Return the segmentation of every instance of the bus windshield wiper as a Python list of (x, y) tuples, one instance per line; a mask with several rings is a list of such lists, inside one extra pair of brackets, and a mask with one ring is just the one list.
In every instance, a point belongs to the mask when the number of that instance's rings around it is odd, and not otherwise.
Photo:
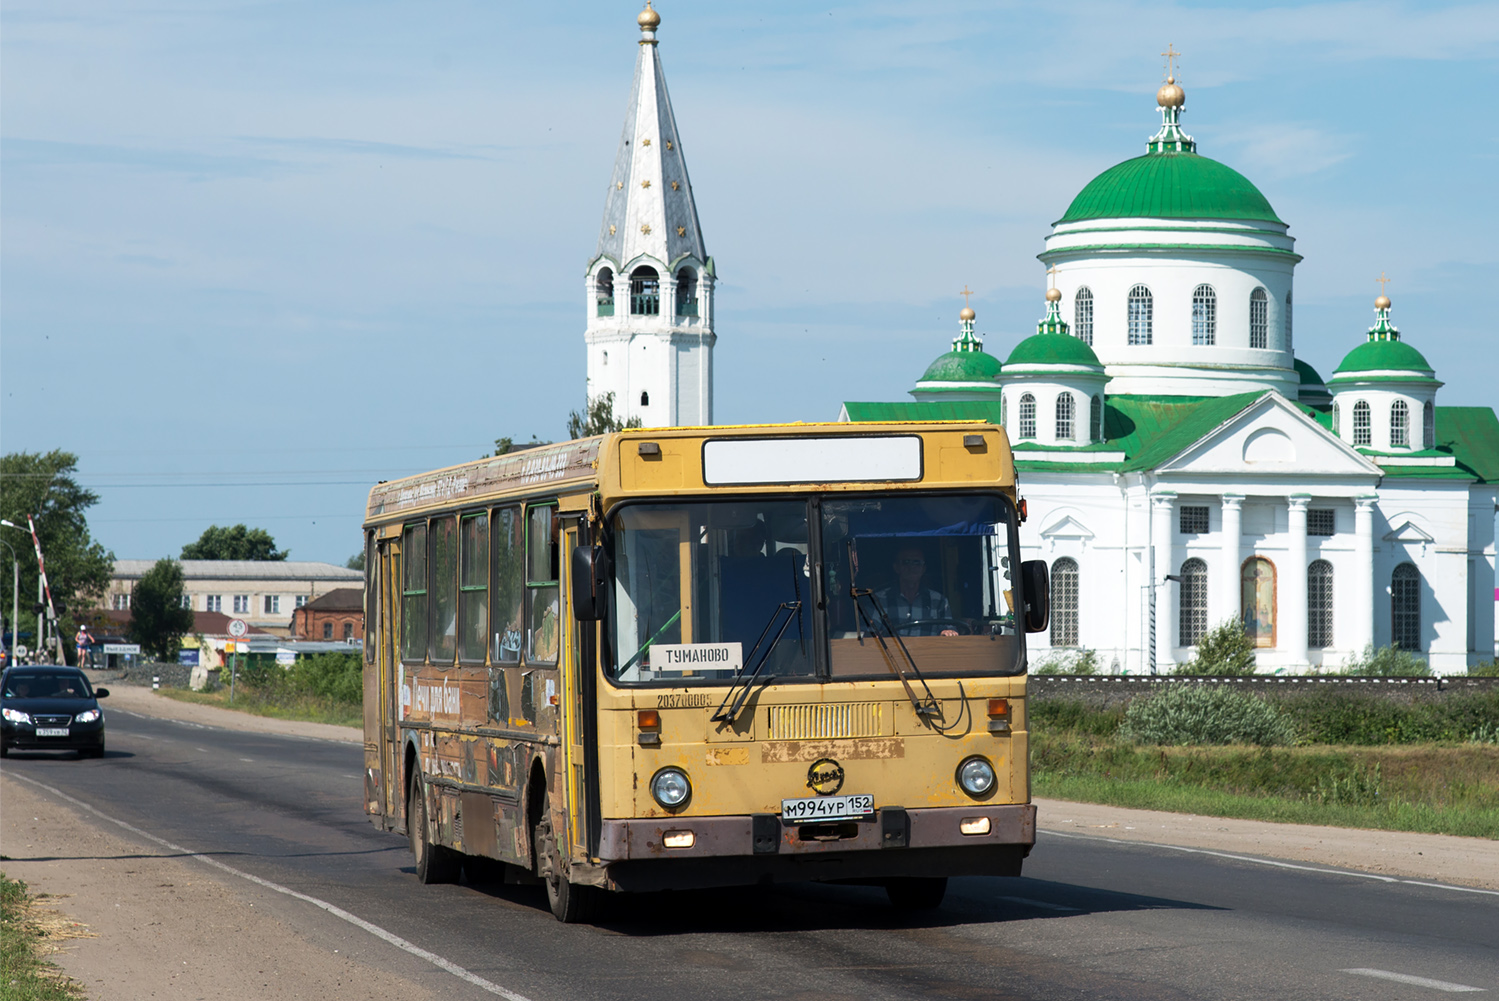
[[(943, 732), (954, 728), (963, 716), (960, 711), (958, 720), (946, 727), (937, 724), (943, 717), (940, 701), (934, 695), (896, 628), (872, 589), (851, 586), (849, 590), (860, 623), (868, 622), (870, 634), (874, 637), (889, 667), (898, 677), (918, 718), (937, 730)], [(919, 698), (909, 681), (905, 668), (907, 664), (925, 693), (925, 698)], [(886, 640), (886, 633), (894, 640), (900, 656), (895, 656)], [(876, 615), (870, 617), (862, 601), (866, 599)]]
[(634, 654), (627, 662), (618, 669), (618, 673), (622, 675), (637, 663), (652, 645), (660, 639), (672, 625), (679, 621), (682, 613), (680, 607)]
[[(751, 694), (757, 677), (794, 618), (799, 621), (802, 602), (798, 600), (780, 603), (774, 610), (741, 667), (723, 701), (710, 718), (713, 722), (719, 722), (732, 726)], [(746, 669), (750, 663), (754, 662), (756, 653), (783, 611), (787, 613), (771, 641), (765, 648), (753, 670), (746, 676)], [(767, 677), (764, 683), (768, 684), (775, 679), (773, 675)]]

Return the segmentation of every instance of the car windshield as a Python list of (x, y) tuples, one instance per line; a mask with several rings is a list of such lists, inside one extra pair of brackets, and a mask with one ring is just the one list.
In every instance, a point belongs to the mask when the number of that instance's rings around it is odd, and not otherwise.
[(76, 672), (53, 672), (11, 672), (6, 677), (3, 694), (8, 698), (92, 698), (92, 693), (89, 684), (84, 676)]
[(611, 676), (622, 683), (721, 684), (759, 669), (759, 678), (892, 677), (897, 670), (888, 653), (903, 643), (921, 672), (937, 675), (1017, 673), (1021, 663), (1010, 592), (1014, 508), (999, 495), (908, 495), (823, 499), (818, 518), (809, 499), (626, 505), (612, 518), (614, 588), (609, 630)]

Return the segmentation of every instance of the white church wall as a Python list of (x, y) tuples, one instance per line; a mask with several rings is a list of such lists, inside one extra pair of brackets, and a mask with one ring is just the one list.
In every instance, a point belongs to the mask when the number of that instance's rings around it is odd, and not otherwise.
[(1432, 669), (1439, 674), (1464, 673), (1468, 662), (1468, 621), (1469, 484), (1459, 481), (1448, 484), (1441, 481), (1388, 481), (1380, 489), (1375, 521), (1374, 594), (1375, 647), (1392, 642), (1391, 604), (1393, 572), (1402, 563), (1411, 562), (1421, 574), (1420, 639)]

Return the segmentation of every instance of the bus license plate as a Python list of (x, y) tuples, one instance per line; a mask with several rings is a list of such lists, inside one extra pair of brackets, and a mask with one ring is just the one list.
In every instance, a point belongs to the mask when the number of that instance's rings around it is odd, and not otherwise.
[(37, 737), (68, 737), (70, 732), (68, 728), (37, 728), (36, 733)]
[(873, 795), (861, 794), (844, 795), (797, 799), (782, 799), (782, 822), (795, 823), (857, 819), (872, 817), (874, 813)]

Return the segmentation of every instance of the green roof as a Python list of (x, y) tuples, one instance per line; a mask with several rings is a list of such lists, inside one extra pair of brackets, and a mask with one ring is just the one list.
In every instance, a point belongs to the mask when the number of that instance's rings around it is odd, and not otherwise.
[[(961, 382), (995, 381), (1000, 374), (1001, 364), (999, 360), (986, 352), (970, 350), (954, 350), (940, 356), (930, 364), (921, 378), (921, 382), (936, 381)], [(999, 388), (996, 381), (995, 389)]]
[(1499, 420), (1492, 409), (1485, 407), (1436, 407), (1435, 412), (1436, 443), (1439, 450), (1450, 450), (1460, 467), (1486, 483), (1499, 483)]
[(987, 422), (1002, 427), (1000, 402), (997, 398), (992, 400), (969, 401), (873, 402), (847, 402), (843, 404), (852, 421), (894, 422), (959, 420)]
[(1122, 162), (1097, 176), (1076, 196), (1058, 224), (1098, 218), (1138, 217), (1255, 220), (1282, 223), (1263, 194), (1247, 178), (1223, 164), (1195, 153), (1162, 152), (1148, 154)]
[(1299, 376), (1299, 384), (1304, 385), (1325, 385), (1325, 381), (1310, 364), (1300, 359), (1294, 359), (1294, 366)]
[(1109, 397), (1105, 407), (1105, 438), (1122, 449), (1128, 457), (1120, 471), (1149, 470), (1174, 457), (1265, 395), (1261, 390), (1222, 397), (1202, 398), (1134, 396)]
[(1006, 365), (1029, 364), (1082, 365), (1100, 367), (1101, 363), (1092, 349), (1079, 338), (1062, 334), (1034, 334), (1021, 341), (1012, 351)]
[(1434, 375), (1431, 366), (1419, 351), (1405, 342), (1396, 340), (1373, 340), (1359, 345), (1349, 352), (1335, 371), (1334, 382), (1343, 373), (1389, 370), (1422, 372), (1429, 376)]

